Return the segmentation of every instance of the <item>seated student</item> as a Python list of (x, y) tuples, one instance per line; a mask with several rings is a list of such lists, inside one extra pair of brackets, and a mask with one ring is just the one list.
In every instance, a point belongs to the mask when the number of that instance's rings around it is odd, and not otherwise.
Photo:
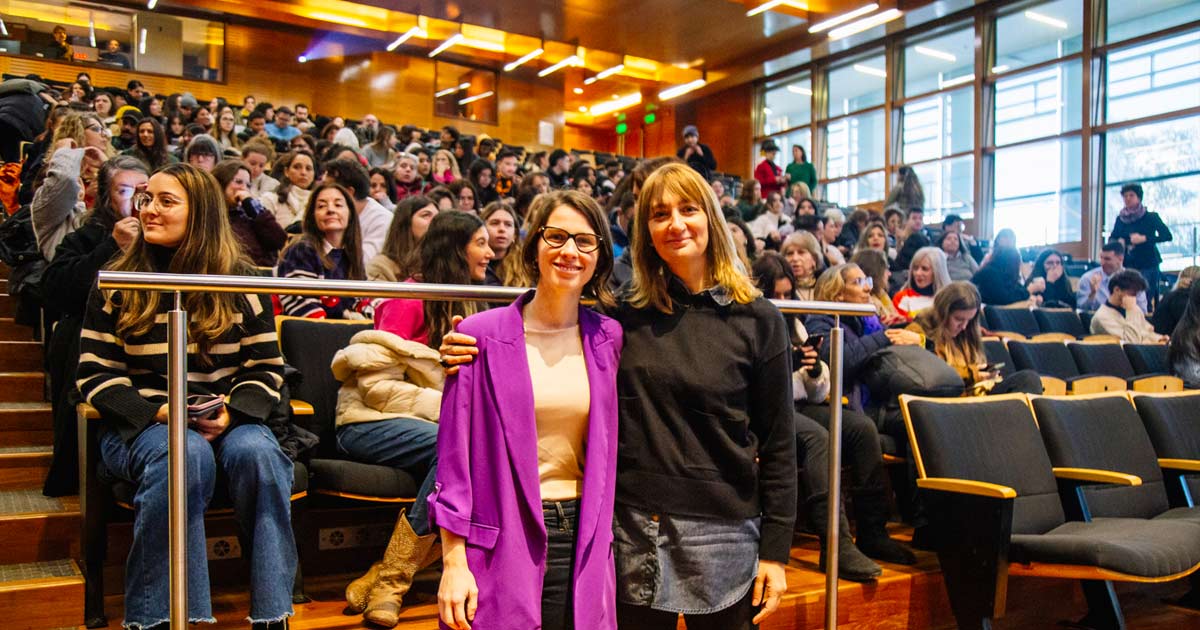
[(796, 299), (805, 300), (812, 300), (814, 294), (817, 277), (824, 268), (824, 260), (818, 240), (810, 231), (797, 231), (787, 237), (781, 249), (781, 253), (790, 266), (795, 282), (795, 289)]
[(998, 369), (987, 370), (988, 365), (982, 342), (982, 334), (979, 324), (982, 302), (975, 286), (966, 281), (955, 281), (939, 290), (932, 306), (918, 313), (908, 329), (925, 336), (927, 346), (961, 375), (970, 394), (997, 394), (1017, 392), (1041, 394), (1043, 390), (1039, 375), (1031, 370), (1022, 370), (1002, 379)]
[(910, 319), (899, 312), (891, 297), (887, 293), (891, 273), (886, 255), (881, 251), (873, 249), (866, 249), (855, 252), (852, 256), (850, 262), (857, 264), (870, 281), (871, 302), (875, 305), (878, 317), (885, 327), (906, 324)]
[[(1076, 293), (1076, 306), (1081, 310), (1096, 311), (1109, 299), (1108, 288), (1110, 280), (1115, 274), (1124, 269), (1125, 248), (1120, 242), (1110, 241), (1102, 246), (1101, 254), (1099, 260), (1101, 266), (1089, 270), (1082, 275)], [(1144, 292), (1137, 296), (1137, 305), (1143, 312), (1147, 312), (1147, 300)]]
[(223, 154), (221, 147), (210, 135), (200, 134), (193, 137), (184, 150), (183, 161), (210, 173)]
[(1161, 343), (1167, 340), (1167, 336), (1156, 333), (1137, 303), (1137, 295), (1146, 291), (1146, 282), (1139, 272), (1132, 270), (1123, 270), (1113, 275), (1109, 282), (1109, 295), (1107, 300), (1095, 313), (1091, 321), (1090, 329), (1093, 334), (1106, 334), (1114, 336), (1126, 343)]
[(222, 189), (232, 229), (244, 251), (257, 267), (273, 267), (277, 262), (279, 251), (286, 245), (288, 237), (271, 212), (265, 209), (259, 201), (253, 197), (250, 188), (250, 168), (239, 159), (227, 159), (218, 163), (211, 172)]
[(772, 193), (767, 199), (762, 213), (748, 224), (756, 241), (760, 241), (766, 249), (778, 250), (783, 240), (792, 230), (790, 223), (783, 213), (783, 203), (779, 193)]
[(1036, 302), (1039, 293), (1045, 288), (1044, 280), (1032, 282), (1028, 287), (1023, 285), (1020, 278), (1020, 254), (1014, 248), (1002, 247), (992, 251), (989, 259), (972, 278), (971, 282), (978, 288), (983, 302), (988, 305), (1005, 306), (1031, 300)]
[[(270, 302), (254, 294), (210, 294), (198, 292), (183, 296), (189, 319), (188, 394), (222, 397), (224, 403), (212, 416), (190, 419), (186, 438), (189, 468), (187, 484), (188, 620), (213, 623), (206, 549), (204, 516), (221, 470), (227, 486), (240, 529), (254, 534), (250, 560), (250, 622), (255, 630), (284, 630), (293, 611), (291, 598), (298, 557), (289, 513), (294, 466), (268, 425), (281, 399), (284, 363), (280, 355)], [(133, 537), (125, 571), (124, 626), (131, 628), (164, 628), (169, 615), (167, 537), (168, 468), (167, 341), (166, 315), (173, 301), (156, 291), (102, 291), (92, 288), (83, 322), (77, 384), (84, 399), (101, 414), (100, 454), (106, 469), (117, 477), (135, 484)], [(254, 273), (230, 230), (220, 189), (212, 176), (187, 164), (174, 164), (155, 174), (135, 204), (144, 233), (109, 268), (117, 271), (241, 275)]]
[(1039, 284), (1045, 288), (1041, 293), (1041, 306), (1047, 308), (1074, 308), (1075, 296), (1064, 268), (1062, 255), (1052, 249), (1046, 249), (1041, 252), (1035, 262), (1029, 278), (1026, 282), (1027, 288), (1036, 288), (1038, 279), (1043, 281)]
[[(338, 448), (354, 460), (401, 468), (423, 480), (412, 509), (400, 518), (382, 560), (345, 589), (347, 600), (353, 610), (364, 610), (364, 620), (385, 627), (394, 626), (414, 574), (437, 558), (431, 551), (438, 535), (430, 530), (426, 499), (433, 489), (437, 467), (437, 424), (441, 401), (442, 373), (438, 353), (433, 350), (452, 327), (452, 318), (470, 315), (480, 309), (474, 302), (407, 299), (387, 299), (376, 306), (375, 334), (355, 336), (356, 341), (336, 356), (333, 365), (335, 376), (354, 387), (343, 387), (339, 393), (337, 421)], [(480, 218), (463, 213), (445, 213), (434, 218), (416, 250), (407, 258), (408, 281), (463, 285), (482, 282), (490, 252), (486, 231)]]
[(907, 280), (898, 292), (894, 295), (892, 300), (897, 312), (909, 320), (918, 312), (932, 306), (934, 295), (944, 286), (950, 283), (946, 262), (946, 254), (939, 247), (923, 247), (913, 255)]
[(1168, 351), (1168, 358), (1172, 374), (1182, 378), (1189, 389), (1200, 389), (1200, 282), (1194, 282), (1187, 291), (1188, 303), (1184, 315), (1173, 330)]
[(99, 168), (112, 154), (106, 131), (99, 117), (93, 112), (70, 112), (60, 121), (53, 134), (47, 162), (40, 180), (34, 187), (30, 213), (38, 247), (46, 261), (52, 260), (57, 247), (67, 235), (83, 224), (87, 210), (84, 200), (84, 192), (90, 183), (94, 181)]
[(1171, 334), (1175, 329), (1179, 321), (1182, 320), (1189, 303), (1189, 295), (1190, 289), (1200, 275), (1200, 266), (1193, 265), (1185, 268), (1180, 272), (1175, 286), (1161, 301), (1152, 315), (1151, 320), (1156, 332), (1160, 334)]
[(489, 245), (495, 254), (489, 264), (488, 273), (485, 283), (494, 286), (527, 287), (530, 283), (525, 276), (519, 256), (508, 256), (521, 251), (521, 239), (522, 224), (520, 218), (510, 204), (505, 202), (493, 202), (486, 207), (481, 215), (489, 233)]
[(428, 196), (413, 196), (400, 201), (395, 211), (381, 252), (366, 265), (367, 279), (394, 282), (404, 279), (401, 269), (407, 258), (414, 253), (429, 227), (431, 222), (440, 212), (438, 208)]
[(376, 167), (369, 170), (370, 182), (370, 191), (369, 196), (390, 212), (394, 213), (398, 199), (396, 195), (395, 181), (391, 169)]
[(962, 236), (958, 231), (946, 230), (940, 234), (938, 245), (946, 255), (947, 261), (947, 271), (952, 281), (967, 281), (978, 271), (979, 266), (972, 254), (962, 240)]
[(280, 157), (275, 163), (272, 172), (272, 177), (280, 183), (274, 191), (262, 194), (260, 200), (265, 208), (273, 213), (280, 224), (285, 230), (294, 225), (298, 226), (309, 204), (312, 188), (316, 178), (314, 157), (302, 152), (289, 152)]
[(260, 140), (253, 140), (242, 145), (241, 153), (243, 162), (248, 166), (251, 176), (251, 190), (255, 197), (261, 200), (264, 195), (277, 189), (280, 182), (272, 177), (267, 173), (269, 165), (275, 160), (275, 150), (268, 142)]
[(362, 259), (364, 268), (383, 248), (394, 214), (369, 196), (371, 187), (370, 176), (366, 168), (358, 161), (340, 158), (324, 163), (323, 168), (322, 183), (337, 183), (347, 189), (353, 197), (359, 229)]
[(397, 189), (396, 199), (402, 200), (410, 196), (424, 195), (433, 186), (423, 181), (418, 172), (419, 162), (418, 158), (410, 153), (399, 153), (396, 158), (393, 174)]
[[(365, 280), (362, 262), (360, 238), (355, 207), (350, 192), (338, 184), (322, 184), (313, 193), (303, 217), (301, 238), (288, 247), (281, 256), (275, 275), (282, 278), (291, 277), (338, 280)], [(313, 318), (348, 319), (362, 319), (370, 316), (370, 301), (334, 296), (317, 297), (294, 295), (279, 296), (279, 302), (283, 315)]]

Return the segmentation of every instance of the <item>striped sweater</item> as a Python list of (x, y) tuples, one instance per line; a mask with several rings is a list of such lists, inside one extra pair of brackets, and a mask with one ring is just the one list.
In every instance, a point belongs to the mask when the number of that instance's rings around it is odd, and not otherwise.
[[(346, 280), (349, 274), (349, 260), (342, 249), (335, 249), (325, 243), (326, 254), (334, 265), (333, 269), (326, 269), (314, 248), (307, 241), (301, 240), (291, 245), (284, 253), (276, 269), (276, 277), (287, 278)], [(356, 317), (353, 312), (370, 318), (370, 301), (347, 297), (323, 296), (279, 295), (278, 299), (282, 315), (308, 318), (351, 319)]]
[[(77, 385), (84, 399), (99, 411), (105, 423), (129, 442), (154, 422), (158, 409), (167, 402), (168, 314), (173, 301), (164, 295), (152, 327), (145, 335), (122, 339), (115, 334), (122, 295), (117, 291), (109, 300), (93, 285), (83, 323), (77, 379)], [(233, 326), (211, 346), (207, 365), (200, 363), (195, 343), (188, 344), (188, 394), (225, 395), (232, 425), (264, 422), (280, 399), (280, 388), (283, 383), (284, 362), (279, 351), (270, 297), (251, 294), (243, 297)]]

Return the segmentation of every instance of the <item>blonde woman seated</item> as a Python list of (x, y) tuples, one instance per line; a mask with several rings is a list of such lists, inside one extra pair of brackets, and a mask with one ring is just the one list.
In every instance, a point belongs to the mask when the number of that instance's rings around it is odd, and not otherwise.
[(965, 281), (956, 281), (948, 284), (937, 293), (932, 306), (919, 312), (907, 329), (925, 335), (927, 347), (960, 373), (969, 391), (979, 395), (1021, 392), (1039, 395), (1043, 390), (1040, 378), (1033, 370), (1021, 370), (1003, 379), (998, 366), (989, 366), (984, 350), (979, 322), (981, 306), (980, 294), (973, 284)]

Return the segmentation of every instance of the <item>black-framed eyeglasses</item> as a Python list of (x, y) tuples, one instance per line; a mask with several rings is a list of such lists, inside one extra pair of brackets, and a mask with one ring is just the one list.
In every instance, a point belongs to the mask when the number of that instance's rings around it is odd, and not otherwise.
[(580, 233), (572, 234), (560, 228), (549, 226), (544, 226), (539, 230), (542, 240), (555, 249), (565, 246), (568, 240), (574, 240), (576, 248), (582, 253), (589, 253), (597, 250), (604, 238), (592, 233)]

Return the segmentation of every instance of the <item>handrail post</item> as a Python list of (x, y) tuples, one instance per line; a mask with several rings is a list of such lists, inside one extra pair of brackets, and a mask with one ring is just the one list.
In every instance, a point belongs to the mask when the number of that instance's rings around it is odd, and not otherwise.
[(826, 548), (825, 605), (825, 630), (835, 630), (838, 624), (837, 611), (839, 561), (838, 563), (841, 503), (840, 476), (841, 478), (843, 366), (843, 331), (840, 326), (840, 316), (835, 316), (834, 325), (830, 331), (830, 351), (828, 368), (830, 372), (830, 407), (828, 459), (828, 484)]
[(187, 544), (187, 431), (186, 401), (187, 395), (187, 313), (182, 307), (181, 293), (177, 291), (174, 295), (174, 307), (168, 314), (168, 417), (169, 551), (170, 626), (172, 630), (184, 630), (188, 627)]

